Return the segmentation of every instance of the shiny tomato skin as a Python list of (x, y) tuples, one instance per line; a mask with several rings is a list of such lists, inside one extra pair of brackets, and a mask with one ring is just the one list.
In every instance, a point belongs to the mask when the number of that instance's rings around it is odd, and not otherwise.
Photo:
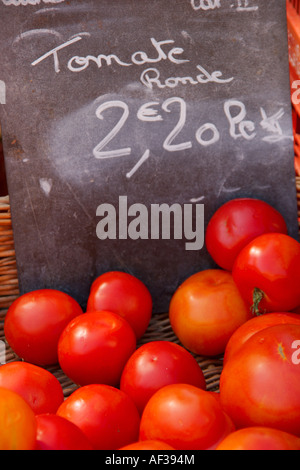
[(55, 414), (44, 414), (36, 416), (37, 427), (36, 450), (53, 451), (62, 451), (93, 450), (93, 447), (83, 432), (74, 424), (70, 421)]
[(25, 294), (21, 296), (12, 304), (7, 313), (5, 318), (4, 329), (6, 340), (17, 355), (27, 362), (42, 366), (58, 364), (57, 347), (58, 342), (61, 334), (66, 325), (75, 317), (83, 313), (83, 311), (79, 304), (70, 296), (58, 290), (46, 289), (42, 289)]
[(36, 429), (37, 427), (35, 415), (30, 407), (20, 395), (10, 390), (6, 389), (0, 387), (0, 451), (8, 451), (15, 450), (22, 451), (35, 450), (36, 436)]
[(287, 451), (300, 450), (300, 439), (295, 436), (276, 429), (264, 427), (251, 427), (235, 431), (235, 432), (227, 436), (219, 445), (216, 450), (221, 451), (227, 450), (244, 451), (258, 450), (275, 451), (285, 450)]
[(208, 392), (213, 398), (217, 400), (220, 405), (221, 405), (220, 393), (215, 391), (208, 391)]
[(128, 273), (115, 271), (102, 274), (93, 282), (88, 300), (87, 308), (87, 312), (99, 310), (108, 310), (116, 313), (122, 316), (129, 322), (136, 334), (137, 339), (141, 338), (147, 330), (152, 314), (153, 303), (151, 294), (143, 282), (134, 276)]
[(161, 441), (155, 440), (149, 440), (145, 441), (138, 441), (134, 443), (128, 445), (120, 449), (121, 450), (131, 450), (129, 451), (136, 450), (175, 450), (174, 448), (165, 443)]
[(300, 325), (300, 315), (294, 313), (286, 312), (274, 312), (254, 317), (248, 321), (240, 327), (235, 331), (227, 344), (225, 351), (224, 360), (224, 364), (232, 357), (238, 354), (239, 348), (252, 336), (256, 333), (268, 327), (283, 324), (295, 324)]
[(249, 307), (247, 307), (238, 290), (236, 285), (233, 280), (231, 273), (217, 269), (203, 271), (195, 274), (190, 277), (177, 289), (170, 302), (169, 313), (170, 322), (174, 332), (181, 342), (184, 347), (196, 354), (203, 356), (216, 356), (224, 353), (227, 342), (236, 329), (252, 317)]
[(277, 210), (267, 203), (261, 200), (248, 198), (238, 198), (230, 201), (221, 206), (214, 214), (208, 223), (206, 235), (206, 244), (208, 251), (219, 267), (231, 271), (235, 260), (240, 251), (250, 242), (255, 238), (265, 233), (277, 232), (287, 234), (287, 225), (282, 215)]
[(0, 387), (6, 388), (19, 394), (28, 404), (36, 415), (46, 413), (56, 413), (58, 408), (64, 400), (63, 388), (57, 378), (47, 370), (32, 364), (23, 362), (13, 362), (5, 364), (0, 367)]
[(299, 342), (300, 334), (300, 325), (285, 324), (272, 326), (258, 332), (248, 339), (235, 355), (225, 364), (221, 374), (220, 383), (220, 391), (221, 403), (226, 413), (230, 416), (237, 428), (260, 426), (275, 428), (300, 437), (300, 367), (297, 350), (293, 348), (294, 343)]
[(221, 406), (218, 402), (210, 393), (188, 384), (173, 384), (164, 387), (157, 391), (150, 399), (147, 403), (141, 418), (140, 431), (140, 440), (161, 440), (177, 450), (214, 450), (221, 440), (235, 429), (233, 424), (229, 417), (225, 414)]
[(120, 388), (132, 398), (141, 414), (151, 396), (158, 390), (164, 386), (175, 383), (185, 383), (193, 385), (205, 390), (206, 386), (205, 378), (203, 372), (195, 359), (186, 349), (172, 342), (166, 341), (154, 341), (143, 345), (135, 351), (126, 364), (121, 377)]
[(138, 440), (140, 417), (139, 413), (131, 399), (124, 393), (118, 389), (110, 386), (99, 384), (80, 387), (68, 397), (58, 410), (57, 415), (69, 420), (79, 427), (91, 443), (95, 450), (116, 450)]
[(254, 305), (253, 296), (257, 290), (263, 293), (263, 297), (256, 309), (262, 313), (267, 312), (281, 312), (290, 311), (297, 307), (300, 303), (300, 243), (288, 235), (278, 234), (265, 234), (255, 239), (251, 242), (241, 251), (237, 257), (232, 271), (233, 277), (243, 297), (249, 306)]
[(58, 346), (58, 354), (60, 367), (68, 377), (78, 385), (100, 384), (101, 383), (114, 386), (118, 385), (124, 367), (127, 361), (136, 349), (136, 337), (134, 332), (129, 323), (123, 318), (116, 313), (105, 311), (90, 312), (77, 317), (69, 323), (61, 335)]

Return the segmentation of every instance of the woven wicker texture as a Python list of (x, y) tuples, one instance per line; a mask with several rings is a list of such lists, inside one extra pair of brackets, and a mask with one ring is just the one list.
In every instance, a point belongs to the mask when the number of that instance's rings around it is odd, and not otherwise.
[(10, 206), (8, 197), (0, 198), (0, 318), (2, 321), (7, 309), (15, 298), (18, 296), (19, 292), (18, 288), (17, 271), (14, 247), (13, 234), (11, 222)]
[[(5, 353), (0, 354), (1, 363), (11, 362), (16, 360), (20, 360), (5, 341), (4, 330), (4, 321), (7, 310), (11, 304), (19, 296), (17, 273), (17, 269), (15, 256), (9, 199), (8, 197), (0, 198), (0, 339), (5, 345)], [(171, 327), (169, 322), (168, 313), (153, 315), (148, 329), (138, 346), (151, 341), (161, 340), (170, 341), (180, 344)], [(222, 370), (222, 358), (208, 358), (195, 356), (204, 373), (208, 391), (218, 391), (220, 375)], [(57, 377), (63, 388), (65, 397), (69, 396), (77, 387), (62, 371), (58, 365), (46, 368)], [(299, 231), (300, 234), (300, 178), (297, 178), (296, 184), (297, 188)]]

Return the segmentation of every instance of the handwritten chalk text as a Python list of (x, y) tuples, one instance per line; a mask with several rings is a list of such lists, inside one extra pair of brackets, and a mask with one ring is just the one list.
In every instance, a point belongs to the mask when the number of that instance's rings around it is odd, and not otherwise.
[(196, 77), (185, 76), (183, 77), (170, 77), (164, 80), (161, 79), (159, 70), (155, 68), (149, 68), (143, 72), (140, 79), (143, 84), (150, 89), (153, 89), (155, 86), (161, 89), (168, 88), (174, 88), (181, 84), (184, 85), (196, 85), (203, 84), (211, 82), (222, 84), (231, 82), (235, 78), (233, 77), (226, 79), (221, 78), (223, 74), (221, 71), (214, 71), (210, 73), (203, 67), (199, 64), (197, 67), (199, 73)]
[(221, 6), (221, 0), (191, 0), (191, 3), (192, 7), (195, 11), (200, 10), (205, 10), (203, 11), (210, 10), (211, 10), (222, 7)]
[[(239, 12), (250, 12), (257, 11), (259, 7), (255, 4), (253, 4), (253, 0), (232, 0), (232, 2), (221, 0), (190, 0), (193, 10), (201, 12), (205, 12), (209, 10), (214, 10), (219, 9), (223, 6), (228, 8), (228, 6), (233, 9)], [(257, 1), (258, 0), (254, 0), (256, 4)]]
[(2, 0), (2, 3), (6, 6), (26, 6), (31, 5), (50, 4), (56, 4), (64, 2), (66, 0)]
[[(149, 38), (154, 51), (151, 55), (143, 51), (137, 51), (132, 54), (129, 60), (114, 53), (105, 54), (101, 53), (97, 56), (91, 55), (81, 56), (75, 55), (68, 59), (66, 65), (68, 70), (75, 73), (83, 72), (92, 66), (102, 69), (104, 67), (117, 66), (122, 67), (143, 66), (151, 64), (157, 64), (163, 61), (167, 61), (176, 65), (182, 65), (191, 61), (183, 57), (184, 49), (175, 45), (175, 41), (170, 39), (158, 41), (154, 38)], [(178, 76), (162, 79), (159, 70), (153, 67), (145, 69), (140, 77), (141, 83), (148, 88), (152, 89), (156, 87), (161, 89), (168, 88), (173, 89), (180, 85), (194, 85), (205, 84), (211, 82), (221, 84), (230, 83), (235, 77), (223, 78), (222, 72), (218, 70), (209, 72), (201, 65), (196, 66), (197, 71), (195, 77), (187, 76)], [(59, 52), (74, 45), (85, 37), (86, 33), (82, 33), (49, 51), (34, 61), (30, 65), (35, 66), (52, 57), (55, 72), (60, 74), (61, 68)]]
[[(163, 150), (170, 152), (180, 152), (194, 148), (194, 142), (185, 138), (185, 133), (188, 114), (187, 104), (183, 98), (174, 96), (164, 101), (152, 101), (142, 104), (136, 114), (137, 120), (147, 123), (153, 123), (167, 121), (170, 113), (178, 113), (178, 119), (171, 130), (164, 138), (162, 145)], [(110, 117), (113, 110), (117, 110), (118, 117), (111, 127), (110, 131), (105, 134), (93, 150), (94, 157), (99, 160), (129, 156), (132, 154), (132, 147), (123, 147), (112, 149), (114, 139), (121, 136), (123, 131), (127, 135), (127, 122), (132, 112), (126, 102), (119, 100), (113, 100), (102, 103), (96, 110), (96, 117), (102, 121), (106, 118), (106, 111), (110, 110)], [(227, 119), (229, 136), (236, 141), (240, 140), (251, 141), (257, 137), (257, 127), (254, 121), (247, 119), (247, 112), (245, 104), (238, 100), (232, 99), (226, 101), (223, 105), (223, 112)], [(283, 108), (273, 114), (268, 115), (265, 109), (260, 107), (260, 127), (268, 134), (261, 137), (262, 141), (271, 144), (287, 139), (293, 141), (293, 136), (285, 135), (279, 121), (284, 115)], [(195, 137), (196, 145), (206, 148), (219, 142), (221, 138), (221, 132), (213, 122), (204, 122), (202, 125), (200, 121), (196, 124)], [(151, 157), (151, 149), (148, 148), (130, 171), (126, 175), (127, 180), (132, 178), (135, 174)]]
[[(114, 64), (124, 67), (129, 67), (135, 65), (141, 66), (141, 65), (158, 63), (162, 61), (168, 61), (176, 65), (185, 63), (190, 61), (187, 59), (178, 58), (185, 52), (181, 47), (169, 47), (175, 44), (175, 40), (168, 40), (158, 41), (154, 38), (150, 39), (153, 49), (153, 55), (151, 58), (145, 51), (136, 51), (131, 56), (129, 61), (127, 57), (126, 61), (115, 54), (99, 54), (98, 56), (88, 55), (84, 57), (76, 55), (72, 57), (68, 60), (67, 67), (71, 72), (79, 73), (85, 70), (92, 65), (96, 65), (99, 70), (104, 66), (110, 66)], [(31, 65), (35, 66), (52, 56), (54, 61), (54, 69), (56, 73), (60, 73), (59, 51), (68, 47), (83, 39), (83, 36), (79, 35), (49, 51), (34, 61)]]

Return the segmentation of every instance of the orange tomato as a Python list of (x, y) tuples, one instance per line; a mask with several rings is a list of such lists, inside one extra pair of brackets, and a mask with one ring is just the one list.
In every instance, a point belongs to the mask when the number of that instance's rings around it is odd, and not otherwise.
[(239, 292), (233, 280), (231, 273), (221, 270), (204, 270), (196, 274), (187, 279), (176, 291), (171, 300), (169, 311), (170, 322), (174, 332), (184, 346), (193, 353), (204, 356), (216, 356), (224, 353), (227, 343), (235, 330), (252, 317), (250, 310), (246, 305)]
[(13, 391), (2, 388), (0, 388), (0, 450), (35, 450), (36, 434), (37, 425), (35, 415), (30, 407), (23, 398)]

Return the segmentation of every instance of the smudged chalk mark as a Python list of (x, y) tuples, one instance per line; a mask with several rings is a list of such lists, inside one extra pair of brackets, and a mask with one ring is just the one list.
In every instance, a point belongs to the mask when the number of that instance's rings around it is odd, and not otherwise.
[(47, 197), (49, 197), (52, 187), (53, 183), (51, 179), (42, 178), (38, 181), (40, 182), (40, 186), (42, 190)]

